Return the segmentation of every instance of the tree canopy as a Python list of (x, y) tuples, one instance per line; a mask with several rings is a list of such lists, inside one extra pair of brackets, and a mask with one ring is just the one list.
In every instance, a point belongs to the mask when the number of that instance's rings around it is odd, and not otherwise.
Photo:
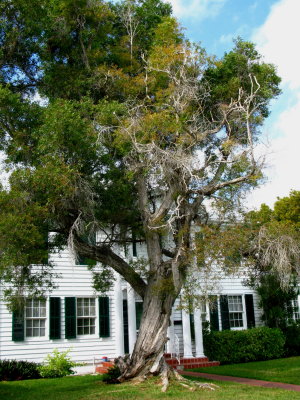
[[(35, 287), (40, 288), (42, 280), (49, 276), (45, 256), (47, 252), (67, 245), (77, 253), (106, 265), (122, 275), (144, 300), (144, 312), (135, 350), (123, 373), (123, 379), (149, 373), (164, 345), (171, 307), (185, 280), (191, 259), (191, 224), (206, 225), (211, 204), (224, 208), (236, 202), (244, 191), (256, 185), (262, 177), (262, 162), (255, 157), (254, 149), (259, 140), (261, 125), (268, 115), (270, 101), (280, 93), (278, 77), (274, 66), (264, 63), (253, 44), (238, 38), (232, 50), (219, 59), (207, 55), (204, 49), (186, 40), (180, 26), (171, 14), (171, 7), (159, 0), (128, 0), (115, 4), (97, 0), (33, 0), (30, 4), (24, 0), (2, 0), (0, 7), (0, 101), (2, 112), (0, 119), (0, 138), (7, 168), (10, 172), (9, 185), (0, 191), (0, 266), (2, 279), (13, 279), (16, 284), (34, 287), (31, 265), (40, 265), (41, 276)], [(148, 253), (147, 275), (143, 275), (115, 251), (115, 245), (126, 246), (134, 237), (145, 242)], [(56, 233), (46, 245), (45, 238), (49, 231)], [(98, 236), (96, 244), (90, 240), (96, 231)]]
[(204, 263), (207, 258), (221, 265), (225, 264), (230, 272), (243, 265), (250, 268), (244, 270), (249, 274), (249, 283), (257, 286), (263, 280), (272, 274), (271, 283), (274, 287), (274, 281), (283, 289), (288, 291), (299, 274), (300, 251), (299, 210), (300, 192), (293, 190), (288, 197), (278, 198), (273, 209), (263, 203), (259, 210), (247, 212), (237, 218), (234, 223), (220, 225), (212, 224), (204, 229), (206, 233), (206, 240), (199, 248)]

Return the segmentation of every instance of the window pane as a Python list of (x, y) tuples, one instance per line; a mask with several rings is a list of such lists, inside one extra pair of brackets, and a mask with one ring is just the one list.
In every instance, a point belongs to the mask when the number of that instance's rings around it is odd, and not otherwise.
[(46, 312), (46, 300), (41, 300), (27, 299), (26, 304), (26, 312), (25, 316), (26, 318), (26, 337), (34, 337), (45, 336)]
[(77, 316), (81, 318), (77, 318), (77, 331), (78, 335), (86, 335), (95, 334), (95, 318), (88, 318), (90, 317), (94, 317), (96, 314), (95, 299), (93, 298), (80, 298), (82, 299), (77, 299), (77, 309), (78, 311)]
[(33, 328), (33, 337), (37, 337), (40, 336), (39, 333), (39, 328)]
[(228, 300), (229, 314), (230, 327), (243, 327), (243, 309), (242, 296), (228, 296)]
[(32, 317), (32, 308), (27, 307), (26, 310), (26, 317)]
[(82, 327), (78, 327), (77, 331), (78, 335), (82, 335), (83, 333), (83, 328)]

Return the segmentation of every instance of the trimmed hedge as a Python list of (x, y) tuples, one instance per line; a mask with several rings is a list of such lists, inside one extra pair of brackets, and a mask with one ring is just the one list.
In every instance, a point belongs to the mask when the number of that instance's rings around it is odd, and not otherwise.
[(281, 330), (276, 328), (260, 327), (247, 330), (232, 331), (226, 330), (218, 332), (212, 331), (204, 331), (204, 347), (205, 355), (212, 360), (218, 360), (222, 364), (227, 364), (240, 363), (254, 361), (261, 361), (276, 358), (280, 358), (284, 353), (285, 338)]
[(5, 381), (23, 380), (30, 379), (35, 379), (42, 378), (38, 370), (39, 364), (32, 362), (25, 361), (9, 360), (0, 360), (0, 381), (4, 380)]
[(300, 324), (298, 323), (293, 323), (282, 330), (286, 340), (285, 343), (284, 353), (285, 357), (299, 356), (300, 354)]

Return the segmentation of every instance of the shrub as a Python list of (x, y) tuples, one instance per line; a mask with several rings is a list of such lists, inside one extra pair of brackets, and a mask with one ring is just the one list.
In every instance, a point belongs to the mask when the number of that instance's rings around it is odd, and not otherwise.
[(286, 327), (287, 328), (282, 329), (283, 333), (285, 336), (286, 342), (285, 340), (284, 355), (287, 357), (296, 356), (300, 355), (300, 325), (299, 323), (295, 323), (291, 325)]
[(116, 365), (112, 366), (114, 367), (109, 368), (107, 373), (105, 374), (103, 374), (103, 379), (102, 377), (103, 382), (110, 384), (118, 384), (121, 382), (117, 379), (121, 374), (121, 372), (118, 366)]
[(73, 362), (68, 354), (70, 351), (70, 349), (64, 352), (60, 352), (55, 348), (52, 353), (47, 355), (45, 359), (45, 363), (39, 367), (40, 375), (44, 378), (55, 378), (62, 377), (73, 374), (75, 373), (72, 369), (74, 366), (82, 365), (75, 362)]
[(205, 353), (210, 359), (219, 361), (223, 364), (241, 363), (245, 362), (266, 360), (281, 357), (284, 353), (284, 347), (285, 339), (281, 330), (276, 328), (260, 327), (247, 330), (233, 331), (227, 330), (219, 332), (207, 331), (204, 332), (204, 347)]
[(41, 378), (41, 376), (38, 369), (40, 365), (36, 363), (32, 362), (25, 361), (9, 360), (0, 360), (0, 380), (10, 381), (17, 380), (36, 379)]

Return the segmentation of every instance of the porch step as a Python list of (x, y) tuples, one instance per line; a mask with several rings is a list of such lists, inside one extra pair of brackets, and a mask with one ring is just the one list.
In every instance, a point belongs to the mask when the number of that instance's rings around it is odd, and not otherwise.
[(187, 369), (207, 367), (219, 366), (221, 362), (217, 361), (209, 361), (207, 357), (182, 358), (180, 358), (180, 363), (176, 358), (172, 358), (171, 355), (167, 354), (166, 353), (165, 358), (167, 363), (174, 368), (179, 369)]
[[(166, 362), (171, 366), (176, 369), (187, 369), (218, 366), (220, 365), (220, 361), (209, 361), (207, 357), (184, 358), (180, 358), (180, 364), (177, 359), (169, 357), (165, 355)], [(105, 361), (107, 362), (102, 362), (98, 364), (95, 368), (95, 372), (101, 374), (107, 373), (109, 368), (113, 367), (114, 363), (111, 361)]]
[(109, 368), (113, 367), (114, 365), (115, 364), (111, 361), (106, 361), (98, 364), (95, 368), (95, 372), (101, 374), (107, 373)]

